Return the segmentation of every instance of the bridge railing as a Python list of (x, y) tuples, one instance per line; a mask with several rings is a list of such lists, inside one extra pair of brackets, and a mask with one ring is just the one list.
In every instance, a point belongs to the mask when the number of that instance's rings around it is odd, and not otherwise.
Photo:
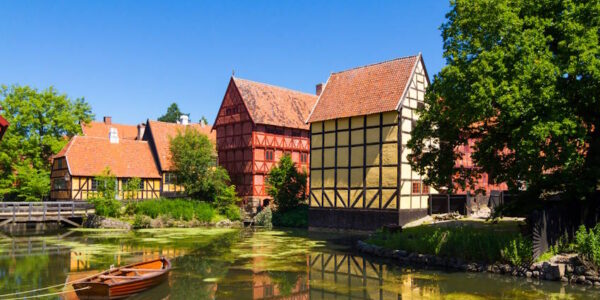
[(0, 219), (9, 219), (16, 220), (17, 218), (21, 219), (46, 221), (47, 220), (55, 220), (63, 218), (69, 218), (80, 217), (87, 214), (89, 210), (91, 210), (95, 207), (90, 203), (78, 201), (58, 201), (56, 202), (0, 202)]

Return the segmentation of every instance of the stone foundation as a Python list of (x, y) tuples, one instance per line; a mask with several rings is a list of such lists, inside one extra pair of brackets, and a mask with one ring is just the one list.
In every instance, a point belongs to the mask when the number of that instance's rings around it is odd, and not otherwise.
[(397, 225), (402, 226), (410, 222), (426, 216), (427, 214), (427, 209), (397, 210), (376, 210), (354, 209), (324, 208), (311, 208), (309, 210), (309, 227), (314, 228), (321, 228), (345, 230), (349, 230), (370, 231), (378, 229), (385, 225)]

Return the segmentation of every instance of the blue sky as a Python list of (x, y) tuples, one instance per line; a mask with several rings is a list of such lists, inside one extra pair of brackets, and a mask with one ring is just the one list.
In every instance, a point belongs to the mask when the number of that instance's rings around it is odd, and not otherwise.
[(314, 93), (316, 83), (325, 82), (330, 73), (366, 64), (422, 52), (430, 77), (444, 66), (442, 43), (439, 28), (449, 7), (446, 0), (410, 1), (21, 1), (0, 1), (0, 84), (28, 85), (41, 89), (52, 85), (73, 98), (83, 97), (91, 104), (97, 120), (106, 115), (113, 116), (113, 122), (134, 124), (161, 116), (171, 102), (175, 102), (196, 121), (203, 115), (213, 122), (233, 69), (238, 77)]

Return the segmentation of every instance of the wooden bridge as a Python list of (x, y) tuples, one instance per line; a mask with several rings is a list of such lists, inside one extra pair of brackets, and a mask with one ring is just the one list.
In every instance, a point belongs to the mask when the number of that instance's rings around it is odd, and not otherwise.
[(86, 202), (80, 202), (71, 201), (69, 202), (0, 202), (0, 227), (12, 223), (48, 222), (63, 222), (77, 227), (81, 226), (73, 220), (75, 219), (81, 219), (89, 213), (94, 212), (93, 205)]

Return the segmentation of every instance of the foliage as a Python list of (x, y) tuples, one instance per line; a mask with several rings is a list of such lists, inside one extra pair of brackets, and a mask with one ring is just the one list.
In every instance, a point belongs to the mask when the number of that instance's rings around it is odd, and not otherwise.
[(123, 199), (137, 199), (137, 194), (140, 189), (139, 188), (141, 182), (141, 178), (134, 178), (127, 179), (127, 183), (123, 186)]
[(584, 225), (580, 226), (576, 233), (575, 240), (575, 248), (579, 255), (585, 260), (594, 264), (596, 268), (600, 267), (600, 224), (591, 229), (587, 230)]
[(166, 113), (162, 116), (158, 118), (158, 121), (166, 122), (175, 123), (179, 120), (180, 116), (183, 114), (176, 103), (172, 103), (168, 108)]
[[(546, 191), (566, 191), (575, 198), (580, 198), (594, 191), (600, 176), (600, 99), (600, 18), (595, 17), (600, 13), (600, 6), (597, 1), (548, 0), (542, 1), (524, 1), (452, 0), (446, 23), (441, 26), (446, 64), (428, 89), (424, 107), (418, 112), (421, 116), (408, 144), (412, 151), (411, 161), (418, 171), (427, 175), (429, 185), (452, 187), (451, 182), (455, 179), (462, 185), (473, 182), (480, 172), (487, 172), (495, 182), (508, 182), (510, 189), (518, 189), (525, 183), (529, 192), (538, 195)], [(453, 150), (472, 138), (477, 140), (472, 157), (480, 169), (455, 169), (454, 164), (459, 155)]]
[(190, 221), (195, 219), (204, 222), (209, 222), (217, 216), (217, 211), (209, 203), (191, 200), (179, 199), (159, 199), (155, 200), (142, 201), (137, 204), (135, 214), (148, 216), (152, 218), (167, 217), (179, 220)]
[(136, 214), (133, 221), (132, 226), (134, 229), (149, 228), (151, 227), (151, 218), (147, 216), (138, 214)]
[(454, 257), (472, 261), (495, 262), (499, 261), (510, 262), (526, 262), (532, 260), (532, 251), (526, 252), (527, 247), (531, 250), (531, 241), (524, 239), (517, 230), (502, 230), (492, 227), (480, 227), (464, 225), (460, 226), (448, 226), (422, 225), (417, 227), (403, 228), (402, 232), (389, 232), (379, 231), (370, 238), (367, 242), (390, 249), (399, 249), (411, 252), (449, 257)]
[[(72, 100), (65, 94), (61, 94), (52, 87), (41, 91), (27, 86), (14, 85), (9, 87), (0, 85), (0, 106), (4, 111), (3, 116), (11, 124), (1, 142), (0, 151), (0, 194), (16, 193), (19, 199), (38, 199), (48, 194), (50, 181), (41, 178), (49, 174), (51, 164), (51, 157), (62, 149), (66, 144), (71, 136), (81, 133), (80, 122), (89, 122), (93, 117), (90, 106), (83, 98)], [(31, 178), (25, 178), (25, 174), (31, 175)]]
[(269, 186), (268, 193), (272, 198), (278, 210), (285, 211), (298, 207), (301, 203), (305, 203), (306, 199), (306, 187), (307, 177), (306, 173), (299, 173), (295, 164), (292, 160), (290, 155), (285, 154), (280, 160), (277, 166), (273, 167), (270, 172), (267, 181)]
[(207, 136), (192, 129), (186, 129), (171, 140), (170, 148), (172, 156), (172, 160), (176, 170), (177, 183), (183, 186), (188, 196), (197, 199), (205, 199), (214, 203), (221, 212), (231, 205), (238, 203), (240, 200), (236, 195), (234, 186), (229, 184), (230, 180), (226, 170), (216, 164), (216, 152), (214, 146)]
[(15, 167), (17, 184), (19, 187), (16, 192), (17, 198), (22, 201), (41, 201), (50, 194), (50, 172), (42, 169), (35, 169), (30, 166), (24, 165), (16, 165)]
[(121, 216), (121, 208), (122, 206), (120, 201), (113, 198), (108, 198), (97, 197), (88, 199), (89, 202), (94, 205), (95, 213), (100, 216), (109, 217), (113, 217), (115, 218)]
[(308, 205), (302, 204), (297, 207), (284, 211), (276, 210), (278, 211), (273, 212), (272, 221), (274, 226), (304, 228), (308, 228)]
[(254, 220), (254, 221), (257, 226), (272, 227), (272, 213), (271, 208), (267, 207), (265, 208), (255, 215)]
[(115, 175), (111, 171), (110, 167), (106, 167), (101, 174), (97, 175), (94, 179), (97, 183), (96, 197), (100, 198), (109, 199), (116, 199), (117, 180)]
[(530, 264), (532, 260), (532, 241), (524, 238), (519, 234), (518, 237), (509, 241), (508, 245), (505, 246), (501, 251), (502, 258), (506, 261), (510, 262), (513, 265), (518, 266)]
[(200, 121), (202, 124), (207, 125), (208, 125), (208, 119), (203, 115), (202, 117), (201, 115)]
[(219, 213), (223, 215), (228, 219), (232, 221), (238, 221), (242, 219), (240, 208), (237, 204), (233, 204), (228, 206), (227, 206), (219, 210)]

